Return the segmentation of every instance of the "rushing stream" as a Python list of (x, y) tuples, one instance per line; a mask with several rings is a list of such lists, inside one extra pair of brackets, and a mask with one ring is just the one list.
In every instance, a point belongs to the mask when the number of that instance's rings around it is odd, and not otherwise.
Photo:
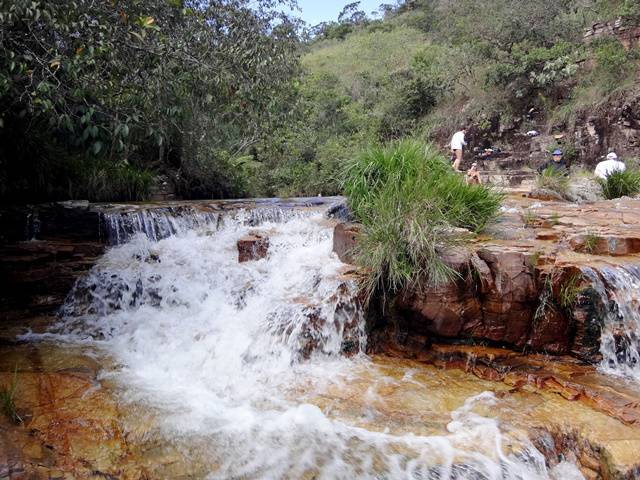
[[(384, 368), (363, 353), (366, 340), (363, 318), (354, 300), (354, 282), (340, 275), (342, 265), (332, 252), (332, 224), (321, 211), (299, 215), (266, 215), (240, 214), (172, 226), (164, 234), (142, 217), (136, 228), (120, 228), (118, 235), (130, 240), (109, 250), (88, 276), (79, 281), (65, 305), (63, 322), (47, 337), (96, 346), (120, 366), (106, 374), (122, 386), (127, 401), (162, 411), (162, 434), (173, 442), (201, 444), (209, 459), (208, 478), (444, 479), (546, 479), (567, 480), (583, 478), (575, 466), (564, 461), (549, 470), (543, 456), (519, 429), (502, 424), (491, 414), (498, 400), (491, 392), (479, 393), (452, 407), (445, 418), (425, 418), (420, 423), (391, 421), (403, 417), (402, 406), (411, 399), (414, 419), (426, 414), (430, 392), (407, 371), (399, 378), (392, 378)], [(236, 240), (257, 228), (271, 239), (267, 259), (238, 264)]]
[(608, 374), (629, 379), (640, 384), (640, 270), (638, 266), (629, 265), (624, 267), (604, 267), (599, 269), (600, 277), (592, 270), (586, 271), (592, 285), (602, 300), (604, 311), (604, 319), (601, 338), (600, 349), (603, 359), (601, 365), (601, 370)]

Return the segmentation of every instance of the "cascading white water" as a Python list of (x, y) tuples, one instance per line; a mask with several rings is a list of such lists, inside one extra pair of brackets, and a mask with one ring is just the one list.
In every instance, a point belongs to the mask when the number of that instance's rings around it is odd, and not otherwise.
[(600, 344), (600, 351), (602, 355), (601, 370), (608, 374), (627, 378), (640, 383), (640, 267), (631, 265), (623, 267), (602, 267), (598, 271), (602, 279), (591, 270), (588, 275), (594, 288), (598, 292), (602, 299), (605, 311)]
[(352, 423), (312, 403), (331, 389), (347, 388), (366, 371), (378, 379), (385, 376), (363, 353), (349, 358), (340, 354), (343, 350), (362, 351), (365, 340), (363, 319), (353, 299), (354, 285), (338, 274), (343, 266), (332, 252), (332, 224), (319, 213), (289, 218), (280, 223), (266, 221), (258, 227), (271, 238), (268, 258), (238, 265), (236, 240), (257, 227), (246, 224), (250, 214), (222, 218), (216, 231), (196, 228), (156, 241), (139, 233), (130, 242), (110, 249), (89, 275), (77, 284), (64, 307), (62, 323), (47, 338), (95, 345), (112, 356), (122, 368), (110, 374), (125, 388), (127, 399), (162, 410), (164, 436), (187, 443), (190, 438), (203, 439), (214, 466), (209, 473), (210, 478), (426, 479), (563, 480), (583, 478), (574, 466), (564, 463), (549, 471), (542, 455), (525, 439), (519, 439), (521, 449), (509, 448), (498, 421), (473, 412), (480, 405), (492, 405), (497, 401), (491, 393), (475, 397), (451, 414), (447, 435), (421, 434), (420, 426), (399, 432), (368, 427), (368, 418), (384, 416), (371, 406), (352, 413)]
[(257, 225), (267, 221), (280, 222), (293, 217), (304, 215), (304, 211), (276, 206), (265, 206), (249, 210), (241, 209), (234, 212), (223, 212), (210, 208), (210, 205), (204, 205), (199, 208), (191, 206), (164, 207), (119, 211), (119, 210), (103, 213), (103, 220), (106, 225), (107, 239), (111, 245), (118, 245), (128, 242), (135, 235), (142, 234), (152, 240), (157, 241), (171, 236), (205, 228), (217, 229), (222, 219), (239, 214), (243, 222), (249, 225)]

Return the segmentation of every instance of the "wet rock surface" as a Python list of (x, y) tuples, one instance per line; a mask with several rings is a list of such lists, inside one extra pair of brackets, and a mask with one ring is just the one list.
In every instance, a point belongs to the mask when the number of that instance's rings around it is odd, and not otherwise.
[(341, 260), (346, 263), (354, 263), (354, 249), (356, 245), (359, 229), (358, 225), (339, 222), (334, 229), (333, 242), (333, 249)]
[[(511, 194), (505, 203), (499, 223), (489, 229), (488, 235), (475, 240), (468, 249), (448, 252), (443, 259), (461, 275), (449, 283), (419, 291), (409, 288), (399, 296), (386, 322), (378, 322), (400, 339), (412, 334), (423, 336), (427, 341), (482, 342), (492, 345), (505, 345), (515, 349), (559, 355), (570, 354), (592, 363), (600, 361), (599, 347), (602, 317), (608, 308), (604, 299), (591, 289), (595, 276), (606, 292), (618, 289), (602, 271), (610, 267), (635, 268), (640, 262), (640, 200), (629, 198), (583, 204), (538, 200)], [(349, 260), (348, 254), (349, 242), (333, 241), (336, 252), (341, 258)], [(343, 238), (346, 231), (357, 232), (357, 226), (344, 225), (336, 227), (336, 236)]]
[[(375, 356), (372, 364), (352, 372), (346, 383), (337, 382), (321, 393), (302, 387), (298, 394), (302, 400), (316, 406), (337, 420), (388, 433), (411, 431), (419, 435), (445, 434), (451, 411), (461, 406), (471, 396), (490, 391), (497, 397), (498, 406), (479, 413), (510, 425), (505, 435), (518, 437), (518, 432), (525, 432), (553, 467), (562, 457), (575, 462), (587, 478), (627, 479), (636, 478), (640, 435), (636, 392), (602, 381), (592, 368), (568, 359), (551, 363), (543, 356), (524, 356), (503, 350), (474, 347), (435, 346), (414, 360), (406, 360), (407, 351), (388, 351), (403, 358)], [(159, 427), (163, 413), (123, 400), (117, 387), (98, 374), (119, 368), (108, 359), (83, 348), (40, 343), (23, 343), (0, 346), (0, 387), (12, 381), (17, 364), (15, 404), (25, 423), (15, 424), (0, 415), (0, 472), (8, 478), (125, 478), (129, 479), (204, 478), (218, 467), (207, 458), (207, 445), (194, 439), (188, 449), (163, 436)], [(30, 326), (41, 331), (47, 324), (43, 318)], [(0, 339), (12, 338), (15, 331), (1, 330)], [(358, 415), (364, 409), (370, 413), (366, 418)], [(508, 443), (509, 448), (518, 448), (517, 443)]]
[(8, 318), (23, 315), (33, 315), (38, 312), (44, 314), (53, 312), (62, 305), (64, 299), (78, 278), (92, 267), (104, 251), (104, 245), (98, 242), (76, 241), (69, 239), (41, 240), (21, 242), (0, 245), (0, 322)]
[(269, 239), (265, 234), (257, 233), (253, 233), (239, 239), (237, 242), (238, 256), (238, 262), (241, 263), (262, 259), (267, 256), (269, 247)]
[[(481, 413), (510, 426), (509, 435), (524, 431), (546, 458), (548, 466), (556, 466), (562, 457), (576, 463), (587, 479), (631, 479), (640, 477), (640, 391), (630, 384), (603, 376), (590, 362), (598, 361), (601, 324), (597, 320), (599, 311), (605, 308), (603, 297), (593, 288), (596, 276), (605, 289), (616, 286), (603, 268), (640, 263), (633, 243), (640, 230), (640, 201), (629, 199), (576, 206), (562, 202), (539, 202), (528, 198), (510, 197), (495, 236), (478, 239), (471, 249), (449, 251), (445, 261), (461, 273), (460, 280), (426, 291), (406, 291), (390, 318), (369, 335), (372, 351), (385, 352), (344, 381), (319, 392), (301, 383), (298, 399), (319, 407), (328, 417), (374, 431), (440, 435), (446, 434), (451, 411), (462, 406), (468, 397), (489, 391), (497, 397), (496, 406)], [(91, 348), (32, 341), (20, 336), (30, 330), (40, 334), (58, 320), (50, 314), (61, 301), (67, 284), (92, 265), (105, 246), (99, 242), (48, 241), (4, 244), (3, 273), (14, 275), (12, 283), (21, 281), (24, 272), (36, 272), (30, 281), (25, 275), (21, 290), (35, 289), (35, 295), (16, 297), (0, 323), (0, 390), (16, 382), (15, 408), (23, 423), (17, 424), (0, 414), (0, 478), (204, 478), (218, 469), (204, 440), (182, 445), (162, 434), (162, 413), (122, 396), (122, 386), (108, 381), (109, 374), (123, 367)], [(54, 292), (42, 311), (15, 310), (24, 301), (32, 302), (40, 292)], [(357, 228), (343, 227), (343, 240), (333, 244), (348, 254), (357, 235)], [(346, 322), (342, 353), (353, 352), (356, 324)], [(335, 313), (353, 319), (350, 302), (337, 301)], [(311, 345), (323, 331), (311, 321), (307, 335)], [(510, 348), (455, 344), (461, 342), (502, 345)], [(36, 275), (42, 264), (49, 270), (48, 276)], [(335, 295), (337, 300), (348, 294), (342, 286)], [(58, 291), (53, 286), (57, 273), (61, 279)], [(345, 275), (355, 275), (354, 269), (345, 266)], [(518, 450), (515, 439), (508, 449)], [(317, 314), (311, 305), (309, 316)], [(575, 293), (565, 299), (568, 289)], [(151, 256), (145, 262), (158, 261)]]

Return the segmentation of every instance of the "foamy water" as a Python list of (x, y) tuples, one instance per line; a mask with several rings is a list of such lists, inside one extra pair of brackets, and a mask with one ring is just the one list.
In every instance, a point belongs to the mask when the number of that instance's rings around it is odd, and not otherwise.
[(605, 314), (602, 329), (600, 349), (603, 358), (600, 368), (604, 373), (628, 379), (640, 385), (640, 270), (638, 266), (629, 265), (625, 267), (604, 267), (598, 270), (606, 285), (592, 272), (588, 275), (592, 280), (593, 286), (600, 295), (604, 304)]
[[(343, 266), (332, 252), (332, 225), (320, 214), (252, 227), (241, 216), (220, 221), (215, 232), (199, 227), (156, 241), (135, 234), (128, 243), (110, 249), (86, 278), (78, 283), (64, 308), (64, 320), (47, 338), (95, 345), (115, 359), (121, 368), (107, 374), (123, 387), (125, 400), (145, 404), (163, 412), (162, 432), (167, 438), (188, 443), (192, 437), (205, 445), (215, 467), (209, 473), (210, 478), (427, 479), (547, 479), (566, 480), (583, 478), (574, 465), (563, 463), (548, 470), (543, 457), (525, 437), (507, 434), (497, 420), (477, 413), (479, 407), (493, 407), (497, 401), (490, 392), (473, 397), (451, 413), (443, 433), (435, 435), (423, 434), (419, 425), (399, 431), (385, 428), (379, 419), (385, 416), (372, 406), (381, 394), (373, 390), (353, 403), (361, 409), (340, 415), (316, 401), (332, 389), (347, 389), (364, 374), (378, 375), (375, 365), (362, 352), (366, 340), (362, 316), (352, 299), (356, 286), (338, 274)], [(270, 248), (268, 258), (238, 265), (236, 245), (238, 238), (256, 229), (270, 236)], [(347, 358), (343, 351), (357, 353)]]

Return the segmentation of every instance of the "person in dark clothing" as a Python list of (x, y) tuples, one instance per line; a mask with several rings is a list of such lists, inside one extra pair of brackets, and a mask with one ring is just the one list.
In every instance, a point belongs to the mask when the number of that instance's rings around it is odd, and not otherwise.
[(551, 168), (555, 169), (560, 173), (568, 175), (569, 171), (565, 161), (564, 161), (562, 152), (560, 149), (556, 149), (552, 155), (552, 160), (546, 162), (537, 169), (538, 173), (542, 173), (545, 169)]

